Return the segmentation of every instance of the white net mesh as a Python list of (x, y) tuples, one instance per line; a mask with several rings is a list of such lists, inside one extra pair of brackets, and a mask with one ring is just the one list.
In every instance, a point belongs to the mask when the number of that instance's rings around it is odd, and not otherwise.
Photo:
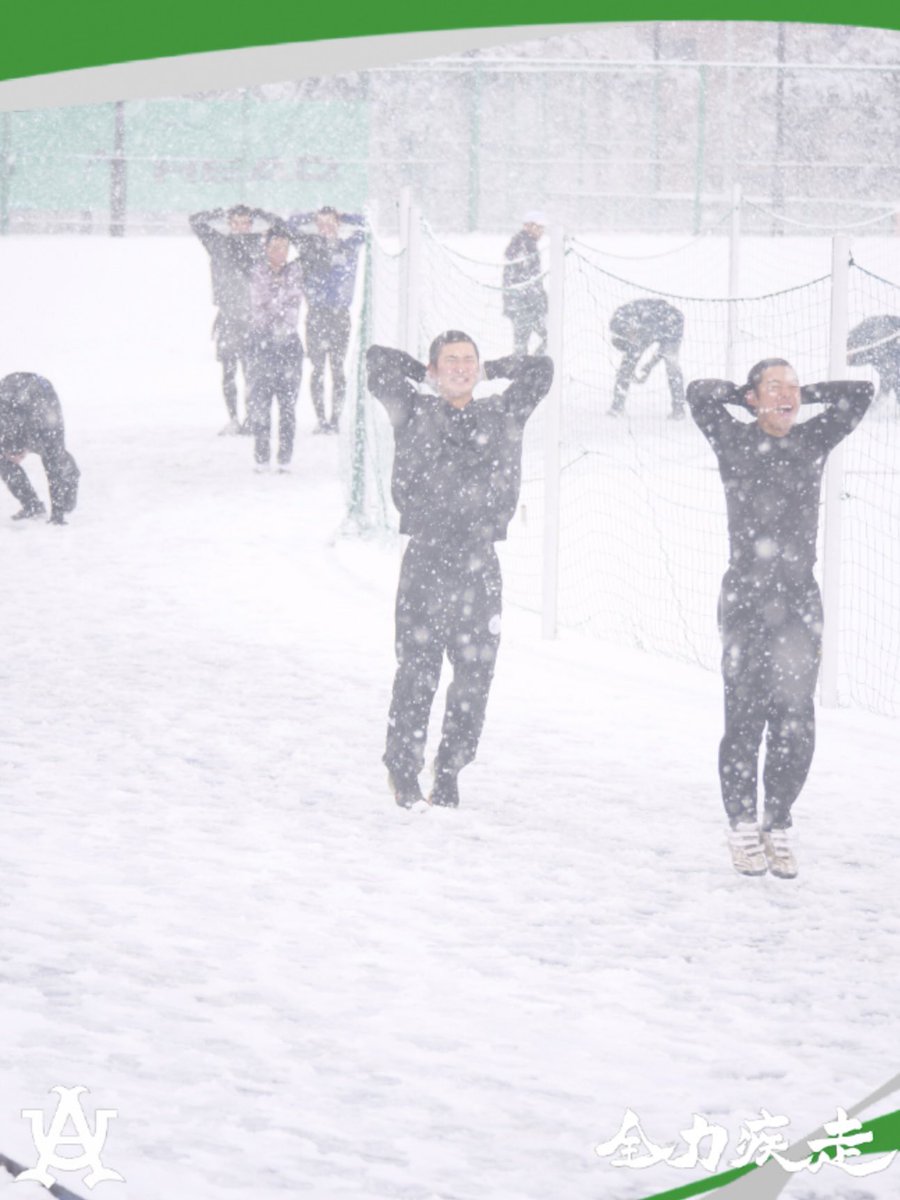
[(356, 298), (358, 336), (353, 339), (347, 366), (348, 402), (342, 437), (342, 467), (347, 505), (346, 529), (361, 533), (389, 533), (397, 530), (398, 518), (390, 497), (390, 467), (392, 459), (392, 433), (383, 408), (368, 396), (366, 384), (365, 349), (372, 344), (397, 345), (400, 316), (399, 302), (405, 254), (401, 249), (370, 234), (363, 258)]
[(563, 476), (561, 512), (560, 619), (564, 624), (587, 625), (592, 631), (663, 653), (715, 666), (719, 653), (714, 610), (727, 558), (727, 534), (723, 491), (712, 452), (691, 420), (672, 420), (673, 398), (663, 362), (657, 364), (643, 385), (631, 384), (621, 419), (610, 418), (616, 371), (624, 354), (612, 344), (609, 323), (613, 312), (638, 298), (656, 295), (684, 315), (684, 336), (680, 357), (684, 378), (725, 377), (730, 323), (739, 378), (759, 359), (776, 353), (795, 363), (802, 378), (824, 378), (828, 354), (829, 280), (821, 280), (797, 289), (757, 299), (718, 301), (650, 292), (604, 269), (596, 252), (573, 240), (566, 253), (564, 370), (562, 435), (564, 462), (571, 464)]
[[(892, 716), (900, 715), (900, 496), (900, 394), (892, 392), (879, 398), (856, 431), (846, 441), (843, 456), (843, 482), (841, 531), (842, 569), (838, 674), (839, 700)], [(851, 332), (861, 321), (882, 315), (892, 316), (900, 323), (900, 287), (856, 265), (850, 272), (849, 301)], [(895, 374), (868, 366), (851, 366), (850, 373), (884, 383), (900, 377), (900, 340), (884, 345)]]

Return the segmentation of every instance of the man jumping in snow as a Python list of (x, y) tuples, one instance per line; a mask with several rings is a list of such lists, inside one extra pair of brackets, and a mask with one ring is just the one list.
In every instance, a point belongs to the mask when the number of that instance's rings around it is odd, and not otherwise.
[[(429, 716), (446, 651), (453, 667), (430, 803), (454, 808), (459, 802), (457, 773), (475, 758), (499, 645), (502, 579), (493, 542), (504, 539), (519, 498), (523, 441), (525, 422), (552, 385), (553, 363), (546, 356), (514, 356), (483, 363), (484, 378), (511, 380), (506, 390), (485, 399), (473, 399), (473, 390), (483, 374), (477, 347), (467, 333), (448, 330), (431, 343), (428, 367), (402, 351), (372, 345), (367, 354), (369, 390), (384, 406), (393, 427), (395, 448), (391, 493), (401, 516), (400, 532), (410, 536), (401, 567), (396, 606), (396, 650), (398, 666), (394, 682), (384, 759), (397, 803), (406, 808), (424, 799), (418, 779), (423, 766)], [(427, 379), (438, 395), (421, 394), (414, 385)]]
[[(733, 865), (742, 874), (793, 877), (798, 872), (790, 840), (791, 810), (805, 782), (812, 761), (815, 739), (814, 691), (819, 665), (823, 620), (821, 597), (814, 575), (821, 480), (827, 455), (859, 423), (871, 401), (874, 387), (868, 382), (829, 382), (800, 387), (795, 371), (783, 358), (770, 358), (754, 365), (744, 386), (721, 380), (696, 380), (688, 386), (687, 401), (694, 419), (715, 452), (726, 496), (731, 560), (722, 582), (719, 606), (725, 700), (725, 729), (719, 752), (719, 772)], [(766, 730), (763, 824), (757, 821), (757, 779), (759, 748)], [(801, 403), (823, 404), (826, 410), (800, 424), (795, 424)], [(747, 408), (756, 416), (753, 422), (739, 421), (726, 410), (727, 404)]]

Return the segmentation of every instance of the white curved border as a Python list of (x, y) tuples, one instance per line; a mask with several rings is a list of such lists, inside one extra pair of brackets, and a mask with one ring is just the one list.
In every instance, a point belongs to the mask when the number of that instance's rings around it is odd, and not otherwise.
[(62, 72), (0, 82), (0, 111), (57, 107), (191, 93), (346, 72), (542, 37), (592, 26), (583, 24), (464, 29), (302, 42), (146, 60)]

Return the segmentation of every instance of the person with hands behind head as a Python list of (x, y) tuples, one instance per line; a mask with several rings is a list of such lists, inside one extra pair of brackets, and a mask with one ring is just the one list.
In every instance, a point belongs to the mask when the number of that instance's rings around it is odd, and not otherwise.
[(513, 330), (514, 354), (527, 355), (532, 334), (538, 337), (537, 354), (544, 354), (547, 346), (548, 297), (544, 287), (539, 244), (544, 234), (547, 222), (546, 216), (537, 209), (524, 213), (522, 227), (511, 239), (504, 252), (505, 263), (502, 277), (504, 314), (512, 322)]
[[(502, 578), (493, 542), (504, 539), (519, 498), (524, 425), (553, 382), (553, 363), (545, 356), (510, 356), (481, 364), (477, 346), (467, 333), (451, 329), (433, 339), (427, 366), (403, 351), (372, 345), (367, 352), (368, 389), (383, 404), (394, 431), (392, 497), (400, 515), (400, 533), (410, 536), (401, 566), (395, 613), (395, 646), (398, 665), (393, 686), (384, 759), (397, 803), (407, 808), (424, 799), (418, 778), (423, 766), (429, 717), (446, 652), (452, 669), (430, 803), (454, 808), (459, 802), (457, 775), (475, 756), (484, 721), (500, 637)], [(483, 399), (472, 395), (481, 378), (510, 380), (506, 389)], [(414, 385), (428, 381), (436, 395), (423, 393)]]
[[(791, 841), (791, 810), (807, 778), (815, 745), (814, 691), (820, 660), (823, 619), (821, 596), (814, 574), (822, 474), (829, 452), (857, 426), (872, 400), (873, 386), (863, 381), (827, 382), (801, 387), (793, 367), (783, 358), (768, 358), (753, 366), (744, 385), (712, 379), (691, 382), (686, 398), (692, 416), (715, 452), (726, 498), (730, 559), (721, 587), (719, 607), (725, 701), (725, 728), (719, 751), (720, 786), (729, 826), (729, 845), (734, 867), (742, 874), (793, 877), (798, 871)], [(764, 731), (766, 736), (763, 822), (758, 823), (757, 775), (759, 751)], [(808, 420), (797, 423), (801, 404), (820, 404), (824, 409)], [(744, 422), (727, 411), (731, 406), (747, 409), (755, 419)]]
[[(239, 421), (237, 399), (237, 369), (239, 364), (244, 374), (245, 393), (249, 392), (248, 371), (248, 353), (250, 310), (250, 276), (264, 258), (266, 233), (253, 231), (254, 221), (260, 221), (271, 227), (279, 223), (279, 217), (262, 209), (239, 204), (228, 209), (218, 208), (193, 214), (189, 219), (191, 230), (200, 240), (210, 257), (213, 301), (217, 311), (213, 326), (217, 358), (222, 368), (222, 388), (229, 419), (221, 434), (250, 433), (249, 423)], [(223, 223), (227, 226), (227, 231), (215, 227)]]
[[(286, 225), (296, 245), (302, 266), (307, 304), (306, 333), (306, 348), (311, 364), (310, 391), (317, 419), (316, 433), (337, 433), (346, 393), (345, 362), (349, 345), (351, 322), (350, 310), (353, 298), (359, 253), (366, 240), (365, 217), (361, 214), (339, 213), (333, 206), (324, 206), (317, 211), (292, 214)], [(329, 360), (332, 382), (331, 417), (325, 415), (325, 369)], [(346, 236), (340, 236), (341, 225), (356, 227)], [(315, 233), (305, 227), (315, 225)]]
[(20, 463), (28, 453), (35, 453), (40, 457), (47, 477), (51, 507), (49, 524), (66, 525), (65, 516), (76, 507), (80, 471), (72, 455), (67, 451), (61, 406), (53, 385), (40, 375), (28, 372), (17, 372), (0, 379), (0, 477), (21, 506), (12, 520), (25, 520), (46, 515), (46, 511)]

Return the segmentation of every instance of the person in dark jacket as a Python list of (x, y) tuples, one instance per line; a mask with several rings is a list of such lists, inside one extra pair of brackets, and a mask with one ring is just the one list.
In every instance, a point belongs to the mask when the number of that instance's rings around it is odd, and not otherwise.
[[(526, 421), (552, 384), (553, 366), (549, 357), (512, 356), (483, 364), (486, 379), (510, 379), (507, 389), (486, 399), (473, 399), (473, 391), (482, 373), (476, 344), (462, 331), (447, 331), (433, 340), (427, 367), (402, 351), (372, 345), (367, 352), (368, 389), (384, 405), (393, 428), (395, 448), (391, 495), (400, 514), (400, 531), (410, 537), (402, 562), (396, 604), (396, 650), (398, 667), (394, 681), (384, 759), (398, 805), (409, 807), (424, 798), (418, 780), (424, 761), (426, 731), (445, 651), (453, 667), (430, 803), (454, 807), (459, 803), (457, 775), (474, 758), (482, 729), (500, 636), (502, 582), (494, 542), (505, 538), (520, 492), (522, 445)], [(438, 396), (420, 393), (414, 385), (428, 380)]]
[(268, 471), (270, 462), (271, 414), (273, 400), (277, 401), (279, 410), (279, 430), (277, 458), (279, 472), (288, 472), (292, 457), (295, 432), (295, 409), (301, 381), (304, 350), (298, 332), (299, 310), (303, 295), (301, 265), (298, 259), (289, 260), (291, 242), (285, 227), (273, 226), (267, 236), (264, 262), (253, 271), (250, 283), (250, 316), (248, 344), (249, 376), (248, 421), (254, 439), (254, 457), (257, 471)]
[[(224, 434), (250, 433), (247, 424), (242, 425), (238, 416), (237, 368), (240, 364), (244, 377), (245, 393), (248, 389), (247, 359), (250, 311), (249, 281), (251, 274), (263, 261), (266, 233), (253, 231), (253, 224), (257, 219), (273, 227), (280, 219), (262, 209), (236, 205), (227, 210), (221, 208), (195, 213), (189, 219), (190, 226), (210, 256), (213, 297), (217, 312), (213, 327), (217, 357), (222, 367), (222, 387), (229, 418), (228, 424), (220, 431)], [(214, 223), (227, 223), (227, 232), (216, 228)]]
[[(828, 453), (860, 422), (872, 399), (873, 385), (863, 382), (829, 382), (801, 387), (793, 368), (782, 358), (769, 358), (753, 366), (744, 386), (721, 380), (698, 380), (689, 385), (686, 399), (693, 417), (715, 452), (726, 497), (730, 550), (730, 561), (722, 583), (719, 605), (725, 699), (725, 729), (719, 752), (719, 772), (733, 864), (740, 873), (793, 877), (798, 871), (790, 842), (791, 810), (805, 782), (812, 761), (815, 739), (814, 691), (819, 667), (823, 621), (821, 598), (814, 574), (821, 480)], [(757, 780), (759, 748), (766, 731), (763, 825), (757, 825)], [(801, 403), (822, 404), (825, 410), (802, 423), (796, 423)], [(727, 406), (749, 407), (756, 420), (744, 422), (727, 412)]]
[(848, 349), (847, 360), (848, 365), (870, 365), (878, 372), (878, 391), (876, 399), (880, 400), (893, 391), (896, 401), (900, 405), (900, 315), (881, 314), (864, 319), (849, 332), (847, 345)]
[(51, 383), (39, 374), (20, 372), (4, 376), (0, 383), (0, 477), (22, 507), (11, 519), (20, 520), (46, 515), (46, 509), (19, 463), (29, 452), (40, 456), (48, 483), (51, 507), (49, 523), (63, 526), (66, 514), (76, 507), (80, 473), (74, 458), (66, 449), (64, 423), (59, 399)]
[[(620, 306), (614, 311), (609, 325), (614, 347), (622, 353), (622, 359), (617, 371), (610, 415), (618, 416), (624, 414), (625, 402), (632, 383), (643, 384), (660, 361), (665, 362), (671, 401), (670, 418), (681, 419), (684, 415), (684, 385), (679, 359), (684, 329), (684, 317), (679, 309), (662, 299), (643, 298)], [(652, 347), (652, 354), (643, 358)]]
[(547, 344), (547, 327), (548, 297), (543, 285), (541, 261), (538, 246), (546, 225), (546, 219), (543, 213), (533, 210), (524, 215), (522, 228), (511, 240), (505, 250), (506, 264), (503, 271), (503, 311), (513, 324), (514, 354), (527, 355), (532, 333), (538, 337), (537, 355), (545, 354)]
[[(337, 433), (346, 393), (345, 363), (350, 339), (350, 311), (355, 285), (359, 252), (366, 239), (365, 229), (357, 228), (346, 237), (339, 236), (340, 225), (364, 227), (366, 219), (360, 214), (339, 213), (334, 207), (326, 206), (313, 213), (295, 213), (288, 219), (287, 226), (297, 246), (302, 267), (307, 305), (306, 332), (306, 350), (312, 366), (310, 389), (317, 420), (316, 433)], [(331, 417), (325, 415), (325, 370), (329, 360), (332, 382)], [(303, 228), (313, 223), (316, 229), (314, 233)]]

